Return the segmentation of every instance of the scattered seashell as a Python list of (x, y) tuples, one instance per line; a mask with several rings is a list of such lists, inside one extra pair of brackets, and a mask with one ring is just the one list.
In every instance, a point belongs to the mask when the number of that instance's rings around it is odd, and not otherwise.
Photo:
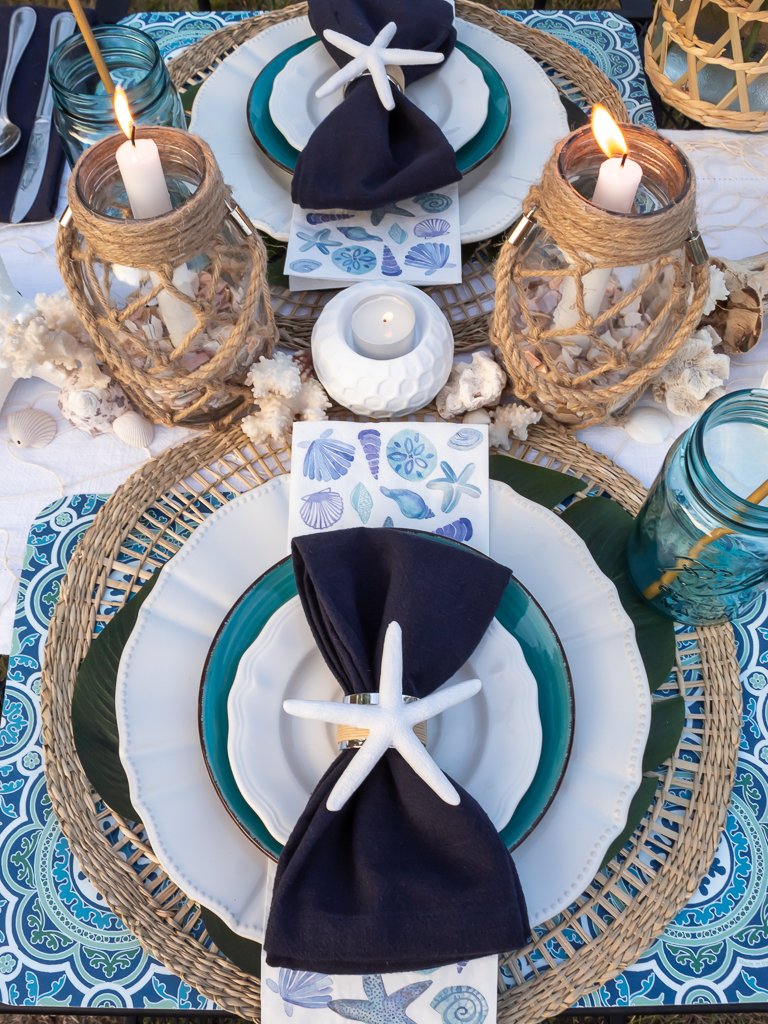
[(303, 465), (303, 475), (312, 480), (323, 481), (338, 480), (347, 473), (354, 459), (354, 448), (345, 442), (331, 438), (334, 428), (327, 428), (321, 433), (320, 437), (310, 442), (306, 441), (300, 442), (299, 446), (308, 448)]
[(359, 432), (358, 437), (372, 475), (374, 479), (378, 479), (381, 442), (381, 435), (379, 431), (375, 429), (365, 429)]
[(384, 521), (383, 528), (394, 528), (394, 523), (391, 517), (387, 516)]
[(311, 213), (308, 213), (306, 219), (308, 224), (313, 225), (350, 219), (355, 215), (351, 214)]
[(7, 420), (7, 425), (10, 441), (21, 449), (45, 447), (52, 441), (57, 432), (56, 422), (50, 415), (41, 410), (31, 408), (10, 413)]
[(123, 443), (135, 448), (145, 448), (152, 442), (154, 435), (154, 425), (135, 411), (130, 410), (115, 418), (112, 425), (114, 432)]
[(130, 404), (120, 385), (111, 380), (104, 389), (93, 386), (82, 387), (81, 382), (80, 371), (76, 371), (63, 385), (58, 398), (58, 405), (63, 415), (71, 425), (88, 433), (94, 437), (111, 431), (114, 420), (130, 409)]
[(468, 985), (458, 985), (445, 988), (433, 998), (430, 1005), (441, 1016), (442, 1024), (483, 1024), (488, 1014), (488, 1003), (480, 991)]
[(473, 354), (472, 362), (455, 362), (446, 384), (437, 395), (436, 402), (438, 414), (444, 419), (451, 419), (466, 412), (485, 406), (495, 406), (499, 401), (507, 376), (490, 355), (481, 351)]
[(434, 517), (434, 512), (430, 510), (421, 496), (409, 489), (391, 489), (381, 486), (380, 490), (384, 495), (396, 501), (402, 514), (408, 519), (426, 519)]
[(426, 212), (436, 213), (443, 212), (449, 208), (452, 204), (452, 200), (449, 196), (439, 193), (430, 192), (417, 195), (412, 201), (417, 204)]
[(426, 239), (430, 239), (447, 234), (450, 230), (450, 223), (442, 218), (428, 218), (417, 223), (413, 230), (415, 235)]
[(402, 270), (388, 245), (384, 245), (381, 263), (381, 271), (383, 275), (393, 277), (402, 275)]
[(437, 451), (424, 432), (407, 428), (400, 431), (389, 440), (386, 451), (387, 461), (396, 474), (406, 480), (413, 481), (426, 479), (437, 466)]
[(425, 271), (425, 276), (432, 276), (438, 269), (455, 267), (456, 263), (448, 263), (450, 252), (450, 246), (443, 243), (426, 242), (415, 245), (407, 253), (404, 261), (406, 265)]
[(306, 495), (301, 499), (303, 504), (300, 510), (300, 515), (305, 525), (315, 530), (326, 529), (334, 525), (341, 519), (343, 512), (343, 501), (340, 495), (329, 488)]
[(353, 508), (357, 513), (364, 525), (368, 523), (373, 506), (373, 500), (369, 492), (363, 483), (359, 482), (352, 491), (350, 498), (350, 502)]
[(309, 1009), (320, 1009), (327, 1005), (332, 997), (332, 987), (333, 983), (331, 977), (319, 973), (293, 970), (281, 968), (279, 974), (279, 979), (277, 983), (271, 978), (267, 980), (268, 987), (280, 996), (283, 1001), (285, 1014), (289, 1017), (293, 1015), (293, 1007), (297, 1006)]
[(624, 428), (631, 438), (639, 443), (653, 445), (662, 443), (670, 434), (672, 427), (671, 420), (663, 411), (652, 407), (636, 407), (630, 411), (624, 424)]
[(317, 269), (321, 266), (321, 262), (316, 260), (308, 259), (301, 259), (295, 261), (290, 264), (289, 269), (298, 274), (305, 273), (309, 273)]
[(473, 528), (471, 522), (468, 518), (463, 517), (442, 527), (435, 529), (434, 534), (462, 542), (469, 541), (473, 534)]
[(449, 439), (448, 444), (452, 448), (460, 450), (471, 450), (483, 442), (483, 434), (478, 430), (471, 427), (464, 427), (458, 431)]
[(462, 423), (467, 424), (490, 424), (491, 418), (488, 412), (482, 408), (481, 408), (465, 413), (462, 418)]
[(397, 244), (402, 244), (408, 237), (408, 232), (397, 223), (394, 223), (390, 228), (388, 234), (391, 239)]
[(366, 229), (360, 226), (339, 226), (338, 229), (347, 239), (354, 241), (362, 241), (369, 240), (382, 241), (381, 236), (369, 234)]

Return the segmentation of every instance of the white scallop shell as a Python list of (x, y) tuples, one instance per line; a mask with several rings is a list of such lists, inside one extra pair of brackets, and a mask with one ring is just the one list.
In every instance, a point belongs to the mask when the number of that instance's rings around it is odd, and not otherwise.
[(644, 444), (655, 445), (662, 443), (670, 434), (672, 430), (672, 424), (670, 419), (662, 410), (651, 407), (636, 407), (630, 411), (623, 427), (632, 439)]
[(113, 422), (112, 427), (114, 432), (123, 443), (136, 448), (145, 448), (152, 442), (154, 435), (154, 425), (135, 411), (128, 411), (117, 417)]
[(50, 415), (40, 410), (30, 408), (9, 414), (7, 422), (8, 431), (11, 442), (21, 449), (32, 448), (42, 448), (48, 445), (53, 439), (57, 432), (56, 422)]

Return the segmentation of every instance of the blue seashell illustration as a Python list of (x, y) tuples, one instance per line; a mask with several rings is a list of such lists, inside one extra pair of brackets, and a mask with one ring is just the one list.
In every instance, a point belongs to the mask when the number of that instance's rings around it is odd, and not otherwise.
[(339, 226), (338, 229), (347, 239), (354, 241), (362, 241), (367, 240), (382, 241), (381, 237), (376, 235), (372, 235), (367, 232), (365, 228), (358, 226)]
[(437, 450), (424, 433), (408, 428), (400, 431), (391, 438), (387, 445), (386, 454), (388, 463), (398, 476), (410, 481), (425, 480), (437, 466)]
[(379, 431), (375, 429), (369, 428), (359, 432), (358, 437), (373, 477), (374, 479), (378, 479), (381, 442), (381, 435)]
[(482, 443), (483, 437), (481, 431), (471, 427), (464, 427), (459, 430), (449, 439), (448, 444), (452, 448), (460, 450), (469, 450), (473, 449)]
[[(450, 254), (450, 247), (443, 243), (435, 243), (430, 242), (417, 244), (409, 250), (405, 257), (405, 265), (424, 269), (426, 276), (430, 276), (440, 269), (455, 267), (456, 264), (447, 262)], [(334, 253), (334, 263), (338, 254)]]
[(334, 428), (328, 428), (321, 433), (320, 437), (312, 441), (306, 441), (300, 442), (299, 447), (304, 447), (308, 449), (303, 466), (303, 474), (310, 479), (321, 481), (337, 480), (346, 474), (354, 459), (354, 447), (345, 442), (331, 438)]
[(467, 966), (468, 962), (469, 961), (459, 961), (456, 966), (457, 966), (457, 973), (462, 973), (463, 969)]
[(343, 220), (352, 219), (353, 214), (308, 213), (306, 216), (307, 223), (311, 225), (315, 225)]
[(331, 1001), (333, 984), (331, 977), (319, 973), (303, 971), (297, 971), (280, 968), (278, 983), (270, 978), (265, 981), (271, 990), (279, 994), (283, 1001), (284, 1009), (287, 1016), (293, 1016), (293, 1005), (311, 1009), (320, 1009), (326, 1006)]
[(402, 274), (402, 270), (398, 264), (392, 252), (388, 246), (384, 244), (381, 266), (382, 275), (395, 277)]
[(431, 213), (438, 213), (443, 212), (449, 208), (452, 204), (452, 199), (448, 196), (440, 193), (432, 192), (428, 192), (414, 197), (413, 202), (420, 206), (424, 212)]
[(465, 985), (448, 986), (439, 992), (433, 999), (430, 1005), (439, 1013), (444, 1024), (483, 1024), (488, 1012), (488, 1004), (481, 992), (471, 986)]
[(479, 498), (481, 494), (481, 489), (468, 483), (475, 467), (475, 463), (468, 463), (458, 476), (447, 462), (442, 461), (440, 465), (445, 477), (433, 479), (426, 484), (428, 489), (441, 489), (443, 493), (441, 509), (442, 513), (449, 513), (456, 507), (462, 494), (475, 498)]
[(297, 237), (306, 243), (299, 248), (301, 252), (307, 251), (316, 246), (323, 255), (328, 255), (330, 248), (341, 246), (342, 243), (329, 238), (331, 232), (331, 228), (324, 228), (311, 235), (297, 230)]
[(434, 517), (434, 513), (428, 507), (421, 496), (412, 490), (404, 489), (391, 489), (381, 486), (380, 490), (384, 495), (396, 501), (402, 514), (408, 519), (426, 519)]
[(389, 515), (384, 519), (383, 528), (394, 528), (394, 524), (392, 519)]
[(290, 270), (300, 273), (308, 273), (317, 269), (321, 266), (321, 262), (319, 261), (307, 259), (293, 261), (289, 266)]
[(390, 228), (388, 234), (391, 239), (398, 245), (406, 241), (409, 233), (397, 223), (394, 223)]
[(420, 221), (414, 228), (414, 235), (427, 239), (435, 238), (448, 233), (451, 226), (449, 222), (440, 218), (430, 218)]
[(303, 504), (300, 510), (300, 515), (304, 523), (312, 529), (319, 530), (326, 529), (334, 525), (340, 520), (343, 513), (343, 502), (341, 496), (336, 492), (332, 491), (330, 487), (317, 492), (306, 495), (301, 499)]
[(359, 276), (367, 273), (375, 268), (377, 259), (374, 253), (364, 246), (356, 245), (352, 246), (346, 246), (334, 252), (332, 258), (334, 264), (350, 274)]
[(390, 203), (383, 207), (372, 210), (370, 215), (372, 226), (378, 226), (386, 215), (410, 217), (414, 217), (414, 214), (408, 210), (399, 206), (394, 203)]
[(373, 506), (373, 500), (367, 489), (361, 481), (354, 488), (350, 497), (350, 503), (360, 518), (363, 524), (367, 524), (370, 517)]
[(469, 541), (473, 534), (473, 528), (470, 520), (466, 518), (461, 518), (451, 523), (439, 528), (435, 529), (434, 534), (453, 540), (463, 542)]

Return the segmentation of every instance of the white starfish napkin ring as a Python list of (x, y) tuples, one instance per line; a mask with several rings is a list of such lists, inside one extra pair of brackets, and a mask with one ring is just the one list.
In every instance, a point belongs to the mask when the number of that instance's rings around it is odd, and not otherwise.
[(330, 95), (343, 85), (358, 77), (366, 70), (370, 73), (382, 104), (388, 110), (394, 109), (394, 101), (386, 69), (386, 65), (420, 65), (442, 63), (445, 55), (435, 52), (395, 48), (391, 49), (386, 48), (397, 31), (396, 22), (389, 22), (377, 35), (370, 45), (363, 44), (342, 33), (329, 29), (324, 30), (323, 35), (327, 42), (353, 57), (351, 61), (330, 77), (315, 93), (317, 99)]
[(413, 732), (414, 726), (475, 695), (483, 687), (479, 679), (468, 680), (439, 690), (418, 701), (404, 705), (402, 699), (402, 630), (394, 620), (388, 626), (383, 645), (378, 704), (349, 704), (322, 701), (286, 700), (283, 704), (284, 711), (298, 717), (367, 729), (369, 734), (330, 792), (326, 805), (329, 811), (340, 810), (389, 748), (394, 747), (418, 775), (447, 803), (458, 806), (460, 797), (454, 786), (439, 768)]

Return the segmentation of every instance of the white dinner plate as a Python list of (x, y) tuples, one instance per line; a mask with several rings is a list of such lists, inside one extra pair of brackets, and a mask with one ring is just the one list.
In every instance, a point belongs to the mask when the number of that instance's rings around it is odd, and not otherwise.
[[(142, 608), (121, 660), (116, 693), (121, 758), (128, 776), (133, 804), (143, 817), (154, 850), (167, 874), (193, 899), (214, 911), (238, 934), (262, 941), (267, 862), (222, 805), (208, 774), (201, 749), (198, 722), (199, 682), (212, 640), (229, 609), (248, 586), (287, 552), (289, 476), (281, 476), (233, 500), (208, 518), (167, 565)], [(575, 698), (574, 745), (562, 785), (541, 822), (513, 854), (533, 926), (566, 908), (591, 882), (607, 849), (625, 824), (628, 807), (641, 779), (641, 764), (650, 722), (650, 695), (632, 624), (621, 605), (614, 585), (601, 573), (582, 541), (554, 514), (514, 493), (506, 484), (490, 482), (491, 557), (508, 566), (541, 605), (558, 634), (570, 666)]]
[[(480, 131), (487, 117), (489, 92), (481, 70), (458, 49), (454, 49), (446, 61), (431, 74), (410, 85), (406, 90), (406, 96), (439, 126), (455, 151)], [(277, 128), (295, 149), (302, 150), (318, 125), (343, 99), (342, 88), (319, 100), (314, 93), (339, 68), (323, 44), (319, 41), (291, 59), (275, 78), (269, 102), (270, 114)]]
[[(494, 153), (459, 182), (461, 242), (471, 242), (489, 238), (505, 229), (519, 216), (521, 205), (530, 185), (537, 181), (555, 142), (568, 133), (567, 118), (556, 89), (540, 66), (525, 51), (488, 30), (456, 18), (457, 38), (491, 62), (503, 80), (513, 103), (510, 127)], [(208, 141), (219, 163), (225, 180), (232, 188), (236, 199), (257, 227), (278, 239), (288, 240), (293, 207), (290, 199), (291, 175), (277, 167), (255, 143), (248, 127), (245, 108), (252, 83), (269, 61), (290, 46), (314, 34), (306, 16), (274, 24), (237, 48), (202, 85), (194, 103), (190, 130)]]
[[(278, 842), (285, 844), (318, 781), (338, 755), (335, 726), (286, 715), (281, 706), (285, 698), (338, 701), (343, 693), (316, 646), (297, 595), (277, 610), (242, 658), (228, 700), (229, 735), (228, 744), (229, 763), (240, 791)], [(538, 709), (538, 687), (517, 640), (495, 618), (472, 656), (447, 684), (479, 677), (484, 688), (470, 700), (429, 721), (427, 748), (439, 766), (478, 801), (499, 831), (508, 823), (536, 773), (542, 745), (542, 732)]]

